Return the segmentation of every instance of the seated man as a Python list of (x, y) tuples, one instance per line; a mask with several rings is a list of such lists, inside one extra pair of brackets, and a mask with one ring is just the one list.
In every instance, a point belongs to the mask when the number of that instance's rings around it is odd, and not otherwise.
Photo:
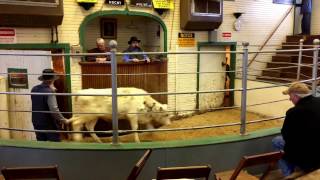
[[(124, 54), (123, 61), (126, 62), (136, 62), (145, 61), (149, 63), (150, 61), (149, 57), (147, 55), (143, 54), (138, 54), (132, 55), (126, 54), (125, 56)], [(140, 40), (136, 37), (132, 36), (128, 42), (129, 46), (124, 52), (143, 52), (143, 51), (139, 46)]]
[(290, 96), (290, 100), (295, 105), (286, 112), (286, 116), (281, 130), (281, 136), (275, 137), (272, 141), (273, 147), (278, 150), (284, 150), (284, 157), (279, 162), (279, 166), (284, 176), (288, 176), (294, 172), (295, 168), (299, 168), (305, 172), (320, 168), (320, 147), (316, 145), (319, 140), (320, 136), (320, 112), (318, 108), (320, 107), (320, 99), (312, 96), (310, 91), (307, 85), (299, 82), (295, 82), (287, 89), (282, 93)]
[[(106, 47), (104, 39), (100, 38), (97, 38), (96, 43), (97, 47), (92, 49), (88, 50), (88, 53), (103, 53), (110, 52), (110, 48), (108, 47)], [(108, 55), (99, 55), (97, 56), (88, 56), (86, 57), (86, 61), (93, 62), (98, 62), (102, 63), (105, 62), (110, 61), (110, 56)]]

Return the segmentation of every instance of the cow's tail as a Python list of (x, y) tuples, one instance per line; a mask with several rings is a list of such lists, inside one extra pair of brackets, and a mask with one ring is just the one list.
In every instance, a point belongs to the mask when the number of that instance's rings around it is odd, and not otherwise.
[(71, 118), (66, 120), (65, 123), (65, 124), (69, 124), (75, 121), (78, 121), (80, 117), (78, 116), (74, 116)]

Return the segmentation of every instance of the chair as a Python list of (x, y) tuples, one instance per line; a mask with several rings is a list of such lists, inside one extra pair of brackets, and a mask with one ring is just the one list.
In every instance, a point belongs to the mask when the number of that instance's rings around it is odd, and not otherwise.
[[(248, 167), (257, 165), (268, 164), (268, 168), (267, 169), (260, 178), (260, 179), (264, 179), (272, 169), (282, 157), (284, 153), (282, 151), (278, 151), (276, 152), (272, 152), (255, 155), (249, 156), (243, 156), (235, 170), (233, 172), (230, 178), (230, 180), (236, 180), (239, 174), (241, 173), (242, 169)], [(244, 174), (245, 177), (246, 175), (245, 179), (249, 179), (249, 174)], [(253, 179), (252, 176), (250, 179)], [(222, 179), (224, 178), (219, 178)]]
[(3, 167), (1, 171), (5, 179), (5, 180), (30, 179), (54, 179), (61, 180), (61, 178), (58, 172), (58, 167), (56, 166), (46, 166), (42, 167), (21, 167), (7, 168)]
[(209, 179), (211, 169), (212, 168), (208, 165), (204, 166), (194, 166), (176, 167), (167, 167), (165, 168), (159, 167), (157, 173), (157, 180), (165, 179), (169, 179), (188, 178), (204, 178), (207, 180)]
[(136, 179), (140, 173), (146, 162), (150, 155), (152, 151), (151, 149), (148, 149), (139, 160), (135, 165), (131, 171), (131, 172), (128, 177), (127, 180), (136, 180)]

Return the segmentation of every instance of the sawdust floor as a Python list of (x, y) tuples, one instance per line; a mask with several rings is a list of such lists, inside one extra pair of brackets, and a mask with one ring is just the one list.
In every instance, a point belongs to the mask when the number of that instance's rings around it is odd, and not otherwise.
[[(222, 127), (210, 128), (195, 130), (172, 131), (156, 132), (149, 132), (139, 133), (140, 141), (158, 141), (177, 140), (196, 139), (194, 138), (210, 137), (228, 135), (236, 134), (240, 134), (240, 125), (233, 125), (235, 126)], [(216, 125), (230, 123), (235, 123), (240, 122), (240, 110), (236, 109), (232, 109), (230, 110), (220, 110), (192, 116), (190, 117), (172, 121), (170, 125), (160, 127), (163, 128), (181, 128), (202, 126), (211, 125)], [(277, 127), (281, 127), (283, 122), (283, 121), (279, 119), (277, 120), (267, 121), (263, 122), (248, 124), (246, 130), (250, 132), (258, 130), (272, 128)], [(260, 114), (248, 112), (247, 115), (247, 121), (258, 120), (258, 119), (267, 118), (266, 116)], [(133, 142), (133, 134), (128, 134), (119, 136), (121, 142)], [(103, 142), (110, 142), (112, 138), (108, 137), (101, 137)], [(91, 137), (86, 137), (85, 140), (91, 142), (93, 141)]]

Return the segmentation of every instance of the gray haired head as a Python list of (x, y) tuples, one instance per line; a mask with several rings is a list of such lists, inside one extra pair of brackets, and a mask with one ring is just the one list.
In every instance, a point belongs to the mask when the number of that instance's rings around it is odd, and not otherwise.
[(109, 46), (112, 50), (113, 49), (117, 47), (117, 41), (115, 40), (110, 40), (109, 42)]

